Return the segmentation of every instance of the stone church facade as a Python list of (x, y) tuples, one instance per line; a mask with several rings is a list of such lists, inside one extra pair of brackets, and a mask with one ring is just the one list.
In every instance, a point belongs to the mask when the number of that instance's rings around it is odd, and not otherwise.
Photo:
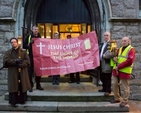
[[(135, 48), (137, 57), (136, 56), (136, 61), (134, 65), (133, 73), (136, 77), (137, 78), (131, 80), (131, 95), (130, 99), (141, 99), (141, 48), (141, 21), (139, 4), (139, 0), (83, 0), (87, 5), (89, 8), (90, 14), (92, 21), (92, 30), (97, 29), (98, 32), (99, 42), (101, 42), (104, 31), (110, 31), (112, 39), (113, 39), (117, 40), (119, 45), (120, 45), (121, 38), (125, 36), (129, 36), (131, 38), (132, 44)], [(24, 34), (23, 32), (23, 28), (26, 28), (31, 29), (31, 25), (32, 27), (36, 22), (36, 17), (39, 5), (42, 0), (1, 0), (0, 3), (0, 65), (2, 68), (2, 61), (3, 55), (6, 50), (10, 48), (9, 41), (10, 37), (17, 37)], [(6, 69), (4, 69), (0, 71), (0, 78), (1, 84), (0, 89), (3, 90), (3, 89), (7, 89), (6, 85), (7, 74)]]

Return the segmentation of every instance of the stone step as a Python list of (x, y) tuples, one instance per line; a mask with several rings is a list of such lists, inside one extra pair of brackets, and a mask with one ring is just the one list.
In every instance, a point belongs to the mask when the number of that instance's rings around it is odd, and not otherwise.
[[(80, 74), (80, 82), (92, 82), (92, 77), (90, 75)], [(52, 82), (52, 76), (42, 76), (41, 81), (42, 82)], [(66, 82), (70, 81), (70, 76), (69, 75), (67, 76), (61, 75), (60, 78), (60, 82)]]
[[(85, 94), (75, 94), (77, 95), (73, 94), (74, 95), (70, 94), (62, 94), (58, 95), (60, 94), (57, 95), (49, 94), (42, 92), (39, 94), (41, 95), (37, 94), (36, 95), (36, 91), (34, 91), (35, 93), (29, 94), (28, 92), (28, 101), (51, 101), (66, 102), (108, 102), (113, 99), (113, 94), (111, 94), (108, 96), (104, 96), (103, 97), (104, 93), (98, 93), (94, 92), (93, 94), (87, 94), (89, 95)], [(6, 93), (5, 96), (5, 100), (8, 100), (9, 96), (8, 98), (8, 93)]]
[(129, 105), (124, 106), (126, 107), (121, 108), (120, 109), (119, 104), (112, 104), (109, 102), (59, 102), (53, 101), (55, 102), (49, 101), (27, 101), (24, 105), (18, 104), (16, 105), (19, 107), (11, 107), (8, 103), (8, 101), (4, 100), (4, 96), (1, 96), (0, 99), (0, 111), (15, 111), (26, 112), (24, 111), (29, 112), (55, 112), (72, 113), (76, 113), (76, 112), (78, 113), (91, 112), (91, 113), (96, 112), (100, 113), (101, 112), (111, 112), (109, 113), (113, 112), (114, 113), (118, 111), (119, 112), (129, 112)]
[[(104, 96), (104, 93), (98, 92), (98, 87), (95, 85), (89, 82), (81, 82), (80, 84), (72, 83), (71, 84), (67, 83), (61, 83), (58, 85), (52, 85), (52, 83), (43, 83), (41, 84), (44, 89), (44, 91), (36, 90), (34, 86), (33, 93), (27, 92), (28, 96), (28, 100), (33, 101), (50, 101), (67, 102), (101, 102), (99, 101), (107, 102), (114, 98), (112, 93), (108, 96)], [(8, 100), (8, 93), (5, 94), (5, 99)]]
[(7, 99), (8, 99), (8, 93), (0, 97), (0, 112), (3, 111), (28, 112), (48, 112), (53, 113), (51, 112), (74, 113), (82, 113), (87, 112), (91, 113), (96, 112), (100, 113), (101, 112), (112, 112), (114, 113), (118, 111), (119, 112), (128, 112), (129, 110), (129, 106), (127, 105), (126, 107), (122, 108), (119, 107), (119, 104), (111, 104), (109, 101), (113, 98), (113, 94), (112, 93), (108, 96), (103, 96), (104, 94), (97, 91), (97, 90), (101, 88), (100, 86), (98, 87), (90, 82), (81, 82), (80, 84), (72, 83), (73, 84), (65, 83), (61, 83), (58, 85), (53, 85), (50, 83), (41, 83), (41, 84), (44, 89), (44, 91), (40, 91), (35, 89), (35, 86), (32, 93), (28, 92), (27, 91), (28, 99), (28, 100), (24, 105), (18, 104), (17, 103), (18, 107), (14, 108), (10, 106)]

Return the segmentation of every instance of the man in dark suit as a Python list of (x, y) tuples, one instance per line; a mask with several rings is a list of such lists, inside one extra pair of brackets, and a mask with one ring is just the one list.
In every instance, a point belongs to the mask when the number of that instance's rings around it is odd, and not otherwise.
[(100, 78), (102, 82), (102, 89), (97, 91), (101, 92), (105, 92), (105, 94), (103, 95), (108, 96), (111, 92), (111, 82), (112, 68), (110, 64), (110, 58), (105, 57), (105, 52), (109, 49), (108, 47), (110, 44), (109, 45), (110, 41), (110, 34), (109, 32), (105, 32), (104, 35), (104, 43), (101, 44), (100, 51), (100, 65), (101, 69), (100, 67), (101, 71)]

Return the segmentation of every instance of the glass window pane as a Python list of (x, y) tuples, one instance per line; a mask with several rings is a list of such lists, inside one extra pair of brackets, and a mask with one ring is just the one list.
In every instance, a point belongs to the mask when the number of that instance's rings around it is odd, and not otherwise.
[(87, 33), (91, 32), (91, 25), (88, 25), (87, 31), (89, 32)]
[(47, 23), (45, 24), (46, 28), (46, 38), (51, 38), (51, 34), (52, 30), (51, 31), (52, 25), (51, 23)]
[(81, 30), (82, 34), (86, 34), (86, 24), (84, 22), (82, 25), (81, 23), (82, 28), (82, 32)]
[(62, 39), (67, 39), (67, 35), (71, 35), (72, 38), (76, 38), (76, 37), (80, 36), (80, 33), (60, 33), (61, 40)]
[(53, 39), (53, 35), (55, 32), (59, 32), (58, 29), (58, 25), (53, 25), (52, 33), (52, 37)]
[(80, 24), (59, 24), (59, 31), (62, 32), (81, 32), (81, 28)]
[(44, 35), (44, 24), (40, 24), (39, 22), (38, 26), (40, 35), (41, 35), (41, 39), (42, 38), (46, 37)]

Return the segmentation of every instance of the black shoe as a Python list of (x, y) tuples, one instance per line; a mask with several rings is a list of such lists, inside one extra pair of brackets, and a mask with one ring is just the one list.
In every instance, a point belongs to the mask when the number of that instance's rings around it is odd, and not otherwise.
[(120, 103), (120, 100), (111, 100), (111, 103)]
[(33, 91), (32, 87), (30, 90), (29, 88), (29, 92), (33, 92)]
[(59, 85), (59, 82), (57, 82), (56, 85)]
[(26, 103), (24, 102), (19, 103), (22, 105)]
[(80, 84), (79, 80), (78, 82), (77, 80), (77, 84)]
[(67, 83), (74, 83), (74, 81), (70, 81)]
[(52, 81), (52, 85), (55, 85), (57, 83), (53, 82)]
[(56, 85), (60, 85), (59, 84), (60, 81), (58, 79), (55, 81)]
[(15, 104), (11, 104), (11, 107), (19, 107)]
[(99, 92), (106, 92), (102, 89), (100, 90), (97, 91)]
[(36, 89), (40, 90), (44, 90), (41, 86), (37, 86)]

